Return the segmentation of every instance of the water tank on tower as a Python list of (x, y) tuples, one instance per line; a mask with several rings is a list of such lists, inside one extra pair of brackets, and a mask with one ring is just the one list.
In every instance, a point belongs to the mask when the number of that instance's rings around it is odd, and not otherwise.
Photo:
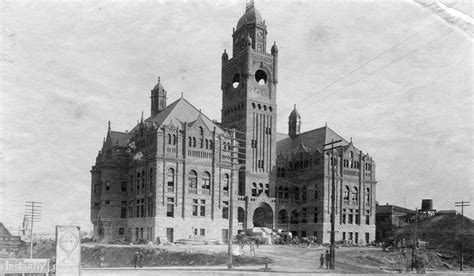
[(421, 210), (424, 211), (429, 211), (433, 210), (433, 200), (431, 199), (422, 199)]

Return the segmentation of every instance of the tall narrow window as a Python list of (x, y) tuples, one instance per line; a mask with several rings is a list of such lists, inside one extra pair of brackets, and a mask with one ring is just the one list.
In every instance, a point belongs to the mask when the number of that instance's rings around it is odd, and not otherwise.
[(295, 200), (299, 200), (299, 189), (300, 188), (296, 187), (294, 189), (294, 198)]
[(196, 193), (197, 191), (197, 175), (196, 171), (192, 170), (189, 172), (188, 179), (188, 183), (190, 190), (189, 192), (192, 193)]
[(168, 136), (168, 144), (172, 144), (172, 138), (171, 134), (166, 135)]
[(352, 196), (351, 200), (355, 202), (359, 201), (358, 200), (358, 191), (357, 187), (353, 187)]
[(345, 186), (344, 188), (343, 195), (343, 199), (348, 201), (349, 200), (349, 196), (350, 190), (348, 186)]
[(270, 195), (269, 188), (269, 184), (267, 184), (269, 183), (265, 184), (265, 193), (268, 197)]
[(201, 187), (204, 194), (209, 194), (210, 192), (210, 174), (208, 172), (204, 172), (202, 180), (202, 187)]
[(174, 192), (175, 180), (175, 175), (173, 167), (168, 169), (167, 182), (167, 191), (170, 192)]
[(257, 185), (256, 183), (252, 183), (251, 194), (254, 198), (255, 197), (257, 196)]
[(264, 190), (263, 185), (262, 183), (259, 183), (258, 188), (258, 196), (263, 193)]
[(229, 201), (223, 201), (222, 216), (223, 219), (228, 219), (229, 217)]
[(307, 188), (305, 185), (302, 189), (302, 200), (305, 201), (307, 200)]
[(230, 179), (228, 174), (224, 174), (223, 181), (223, 185), (222, 183), (223, 189), (222, 187), (223, 191), (223, 195), (225, 196), (229, 196), (229, 187)]
[(108, 191), (110, 190), (111, 185), (109, 181), (106, 181), (105, 190)]
[(284, 190), (284, 199), (289, 199), (289, 191), (288, 187), (285, 187)]
[(200, 216), (205, 216), (206, 214), (206, 208), (205, 204), (206, 204), (205, 200), (200, 200)]
[(167, 198), (167, 217), (174, 217), (174, 198)]
[(149, 178), (150, 192), (154, 192), (154, 188), (153, 173), (153, 168), (150, 168)]
[(366, 188), (366, 204), (369, 205), (370, 205), (370, 189), (368, 188)]

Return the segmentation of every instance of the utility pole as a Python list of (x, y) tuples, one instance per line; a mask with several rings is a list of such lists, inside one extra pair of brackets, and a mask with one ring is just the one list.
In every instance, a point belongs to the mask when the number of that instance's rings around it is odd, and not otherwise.
[[(240, 142), (245, 142), (245, 133), (237, 131), (233, 128), (231, 129), (224, 129), (230, 132), (231, 136), (231, 143), (228, 149), (221, 150), (221, 152), (226, 152), (230, 153), (230, 163), (225, 162), (230, 165), (231, 169), (229, 193), (229, 214), (228, 218), (229, 222), (228, 239), (228, 258), (227, 265), (230, 270), (233, 266), (233, 254), (232, 250), (233, 240), (233, 221), (234, 199), (234, 180), (235, 170), (240, 170), (240, 165), (241, 161), (245, 161), (245, 148), (240, 146)], [(239, 134), (239, 138), (236, 137), (236, 134)], [(221, 141), (223, 138), (221, 135)], [(221, 147), (222, 149), (222, 142)]]
[(336, 210), (335, 205), (336, 207), (335, 200), (336, 202), (335, 194), (336, 190), (335, 177), (335, 173), (336, 169), (334, 157), (334, 150), (342, 146), (333, 147), (337, 143), (342, 142), (342, 140), (338, 140), (336, 141), (332, 140), (331, 142), (324, 145), (323, 148), (326, 146), (330, 146), (332, 147), (326, 150), (331, 150), (331, 163), (330, 161), (332, 174), (331, 193), (331, 230), (330, 241), (331, 245), (330, 250), (330, 269), (333, 270), (335, 269), (335, 216)]
[(463, 223), (464, 219), (463, 212), (464, 207), (470, 206), (469, 203), (471, 203), (466, 201), (463, 201), (459, 202), (455, 202), (455, 206), (457, 207), (461, 207), (461, 258), (460, 267), (460, 271), (463, 271), (463, 263), (464, 259), (463, 248)]
[(413, 246), (412, 250), (411, 267), (411, 271), (413, 271), (413, 264), (415, 252), (416, 237), (417, 227), (417, 222), (418, 212), (417, 207), (415, 211), (415, 216), (414, 231)]
[(232, 244), (233, 246), (232, 240), (233, 242), (232, 236), (233, 230), (232, 232), (233, 226), (233, 197), (234, 175), (234, 150), (235, 134), (235, 130), (232, 130), (231, 137), (232, 137), (231, 148), (232, 152), (231, 153), (231, 168), (230, 177), (229, 198), (230, 196), (229, 203), (229, 214), (228, 221), (229, 219), (228, 241), (228, 269), (231, 269), (233, 266), (233, 259)]
[(33, 257), (33, 238), (34, 222), (39, 222), (41, 219), (41, 210), (42, 204), (41, 202), (31, 201), (26, 201), (25, 204), (25, 216), (31, 223), (31, 227), (30, 232), (31, 230), (30, 237), (30, 259), (34, 258)]

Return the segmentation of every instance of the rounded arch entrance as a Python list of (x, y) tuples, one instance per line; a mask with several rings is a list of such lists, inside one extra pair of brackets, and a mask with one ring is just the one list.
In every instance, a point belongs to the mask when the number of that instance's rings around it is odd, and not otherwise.
[(256, 227), (266, 227), (272, 229), (274, 228), (273, 221), (274, 223), (274, 217), (273, 210), (270, 205), (264, 202), (263, 202), (259, 204), (259, 205), (254, 211), (252, 220), (253, 222), (253, 226)]

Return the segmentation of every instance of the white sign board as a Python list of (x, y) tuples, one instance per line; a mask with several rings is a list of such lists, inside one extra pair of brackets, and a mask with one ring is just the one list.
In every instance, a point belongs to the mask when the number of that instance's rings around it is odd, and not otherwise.
[(48, 274), (49, 270), (49, 259), (0, 259), (0, 275), (18, 273), (37, 273)]
[(80, 228), (77, 226), (56, 226), (56, 275), (73, 276), (80, 275), (81, 252), (80, 239)]

